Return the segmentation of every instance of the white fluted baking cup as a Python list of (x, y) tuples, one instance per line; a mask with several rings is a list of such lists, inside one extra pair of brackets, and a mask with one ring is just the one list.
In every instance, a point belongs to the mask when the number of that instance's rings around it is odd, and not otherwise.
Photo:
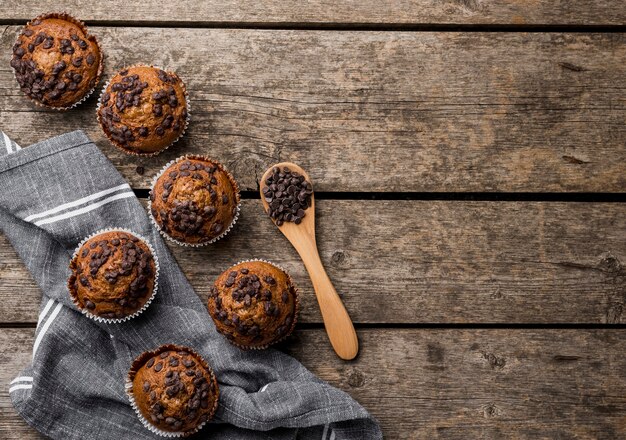
[(151, 295), (141, 308), (132, 314), (121, 318), (106, 318), (93, 314), (86, 309), (82, 307), (72, 293), (72, 281), (77, 276), (73, 273), (69, 277), (67, 285), (70, 297), (79, 310), (87, 317), (98, 322), (109, 323), (121, 323), (136, 317), (145, 311), (154, 299), (158, 289), (159, 272), (160, 268), (157, 255), (155, 250), (146, 238), (126, 228), (105, 228), (93, 233), (82, 240), (75, 250), (70, 261), (70, 265), (77, 257), (80, 250), (86, 242), (98, 235), (110, 232), (121, 232), (129, 234), (137, 238), (146, 244), (152, 255), (155, 266), (154, 280), (154, 284)]
[[(244, 346), (239, 344), (228, 338), (226, 338), (231, 344), (243, 350), (263, 350), (284, 340), (291, 335), (295, 328), (298, 319), (300, 308), (298, 288), (290, 274), (280, 265), (264, 259), (245, 259), (247, 260), (242, 260), (234, 264), (221, 273), (230, 272), (235, 266), (239, 266), (241, 264), (257, 262), (262, 262), (270, 265), (280, 270), (287, 275), (290, 284), (294, 289), (293, 293), (295, 302), (292, 323), (288, 331), (284, 335), (268, 344), (260, 346)], [(209, 314), (215, 322), (216, 320), (209, 312)]]
[[(129, 370), (125, 383), (125, 391), (131, 405), (136, 414), (143, 426), (152, 432), (160, 436), (172, 438), (190, 436), (200, 431), (214, 416), (218, 406), (219, 396), (219, 386), (215, 374), (204, 358), (198, 353), (190, 347), (173, 344), (165, 344), (153, 350), (142, 353), (133, 361)], [(138, 370), (142, 367), (149, 357), (153, 357), (166, 350), (179, 351), (185, 351), (190, 353), (200, 360), (201, 365), (210, 373), (211, 379), (216, 393), (214, 406), (207, 416), (207, 420), (199, 424), (194, 430), (188, 431), (180, 431), (174, 432), (161, 430), (145, 418), (138, 407), (132, 392), (134, 377)]]
[(186, 131), (189, 125), (191, 114), (191, 108), (189, 95), (184, 82), (175, 72), (171, 72), (157, 66), (142, 64), (135, 64), (119, 70), (113, 76), (117, 75), (119, 72), (137, 67), (147, 67), (162, 70), (169, 74), (174, 73), (181, 83), (186, 106), (187, 114), (183, 128), (180, 134), (167, 146), (153, 153), (138, 153), (130, 150), (120, 145), (114, 140), (109, 135), (104, 129), (100, 115), (100, 111), (102, 104), (102, 97), (106, 92), (110, 84), (111, 78), (105, 83), (98, 99), (96, 110), (96, 119), (103, 132), (111, 144), (115, 146), (118, 149), (127, 154), (139, 157), (153, 157), (158, 155), (168, 149), (182, 138)]
[[(189, 154), (177, 158), (169, 162), (153, 177), (151, 185), (150, 194), (147, 208), (149, 217), (152, 223), (162, 236), (168, 240), (181, 246), (190, 247), (202, 247), (216, 242), (226, 236), (235, 225), (239, 217), (241, 204), (239, 187), (238, 184), (230, 172), (229, 173), (220, 162), (216, 161), (205, 155)], [(227, 174), (230, 181), (233, 185), (237, 201), (236, 211), (230, 224), (220, 235), (210, 240), (199, 243), (189, 243), (183, 242), (172, 237), (163, 230), (154, 217), (152, 213), (152, 195), (155, 190), (156, 184), (161, 176), (173, 165), (181, 161), (191, 159), (206, 160), (217, 166), (222, 171)]]
[[(49, 18), (59, 18), (70, 22), (80, 27), (87, 39), (92, 39), (98, 48), (99, 53), (99, 57), (98, 61), (99, 65), (96, 75), (94, 85), (81, 99), (69, 106), (65, 107), (56, 107), (45, 104), (36, 99), (31, 97), (24, 93), (27, 97), (39, 107), (61, 111), (67, 111), (77, 106), (85, 101), (91, 96), (98, 86), (101, 79), (104, 68), (104, 54), (101, 46), (95, 35), (89, 33), (85, 24), (67, 12), (63, 11), (64, 12), (50, 12), (41, 14), (28, 22), (25, 27), (32, 25), (33, 22), (37, 20), (43, 20)], [(18, 42), (23, 33), (24, 29), (17, 35), (14, 45)], [(11, 66), (15, 78), (15, 69)]]

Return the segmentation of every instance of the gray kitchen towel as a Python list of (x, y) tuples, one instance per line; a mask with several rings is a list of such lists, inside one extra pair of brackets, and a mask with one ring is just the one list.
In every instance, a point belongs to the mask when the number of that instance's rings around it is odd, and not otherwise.
[[(32, 361), (8, 386), (13, 405), (24, 419), (42, 433), (56, 439), (148, 439), (156, 436), (140, 424), (124, 393), (124, 381), (132, 360), (142, 352), (166, 343), (182, 344), (196, 349), (212, 365), (220, 384), (221, 395), (216, 419), (197, 434), (195, 438), (228, 439), (381, 439), (382, 434), (375, 420), (347, 394), (319, 380), (294, 359), (276, 350), (243, 351), (231, 345), (217, 333), (204, 305), (189, 284), (130, 187), (113, 166), (82, 131), (74, 131), (22, 149), (0, 132), (0, 227), (32, 274), (43, 294), (33, 348)], [(69, 273), (68, 265), (72, 252), (83, 238), (101, 229), (111, 227), (127, 228), (147, 238), (156, 251), (161, 267), (158, 293), (149, 308), (138, 317), (122, 324), (98, 323), (79, 313), (69, 298), (66, 283)]]

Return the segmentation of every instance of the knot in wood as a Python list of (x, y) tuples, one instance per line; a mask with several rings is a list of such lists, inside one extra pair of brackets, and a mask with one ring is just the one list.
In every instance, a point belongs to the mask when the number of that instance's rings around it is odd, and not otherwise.
[(355, 368), (348, 373), (348, 377), (347, 379), (348, 383), (351, 387), (356, 388), (362, 387), (365, 383), (365, 378), (363, 373), (359, 370)]

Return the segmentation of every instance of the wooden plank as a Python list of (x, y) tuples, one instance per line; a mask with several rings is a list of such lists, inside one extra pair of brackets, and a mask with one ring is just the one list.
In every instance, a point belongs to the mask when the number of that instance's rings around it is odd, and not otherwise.
[[(360, 201), (318, 200), (318, 242), (322, 258), (354, 321), (365, 323), (626, 323), (626, 204), (501, 202), (395, 201)], [(226, 239), (203, 249), (187, 249), (171, 246), (175, 256), (204, 302), (210, 284), (220, 272), (239, 260), (253, 258), (269, 259), (285, 267), (294, 277), (302, 292), (302, 322), (320, 323), (321, 319), (309, 279), (296, 253), (265, 216), (259, 200), (244, 200), (240, 221)], [(6, 239), (0, 241), (0, 294), (4, 304), (0, 311), (0, 322), (36, 322), (40, 293)]]
[[(626, 437), (626, 330), (544, 330), (374, 329), (360, 330), (361, 352), (357, 361), (343, 362), (334, 355), (321, 329), (299, 330), (283, 347), (325, 381), (348, 392), (380, 421), (386, 439), (543, 438), (617, 439)], [(7, 384), (28, 361), (33, 337), (33, 329), (1, 329), (0, 344), (7, 349), (0, 361), (0, 382)], [(0, 437), (7, 439), (31, 439), (40, 438), (19, 417), (11, 407), (5, 387), (0, 396)]]
[[(294, 161), (309, 171), (319, 191), (439, 191), (622, 192), (626, 186), (626, 89), (622, 86), (626, 71), (626, 34), (361, 32), (286, 31), (226, 29), (93, 28), (101, 39), (107, 55), (107, 74), (124, 65), (145, 61), (175, 69), (188, 84), (192, 101), (192, 123), (184, 141), (154, 159), (136, 159), (113, 150), (95, 123), (95, 97), (72, 112), (41, 111), (20, 94), (8, 65), (8, 57), (18, 26), (0, 27), (0, 126), (23, 145), (72, 129), (84, 128), (135, 187), (147, 187), (152, 175), (167, 161), (184, 153), (206, 153), (227, 164), (244, 188), (256, 189), (257, 179), (268, 166), (282, 160)], [(139, 163), (147, 171), (142, 177), (134, 171)]]
[(296, 0), (264, 0), (253, 2), (233, 0), (207, 0), (200, 2), (193, 0), (183, 0), (171, 3), (165, 3), (152, 0), (139, 3), (119, 0), (91, 3), (88, 8), (80, 0), (45, 0), (41, 1), (25, 0), (4, 0), (0, 6), (0, 18), (26, 20), (48, 10), (66, 10), (87, 21), (106, 21), (135, 22), (195, 24), (249, 24), (253, 25), (294, 24), (420, 24), (424, 25), (439, 24), (555, 24), (559, 25), (570, 24), (586, 25), (609, 24), (622, 25), (626, 19), (626, 9), (622, 3), (608, 0), (571, 0), (564, 2), (556, 2), (548, 0), (534, 0), (530, 2), (511, 0), (486, 2), (478, 0), (403, 0), (383, 3), (373, 0), (339, 2), (331, 0), (300, 1)]

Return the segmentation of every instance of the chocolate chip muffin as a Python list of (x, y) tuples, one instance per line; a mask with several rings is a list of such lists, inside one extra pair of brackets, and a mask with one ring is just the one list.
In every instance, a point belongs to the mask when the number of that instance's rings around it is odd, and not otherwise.
[(84, 24), (67, 14), (49, 13), (38, 17), (27, 24), (18, 37), (13, 49), (11, 64), (21, 89), (27, 96), (39, 104), (56, 109), (68, 109), (87, 97), (94, 89), (98, 82), (103, 69), (103, 56), (96, 38), (88, 33)]
[(175, 345), (164, 345), (153, 351), (143, 353), (133, 363), (130, 369), (126, 389), (132, 404), (144, 425), (156, 433), (163, 432), (180, 434), (177, 436), (187, 436), (196, 432), (209, 420), (213, 417), (218, 405), (219, 391), (217, 380), (209, 365), (196, 352), (189, 348)]
[(100, 320), (123, 320), (138, 315), (150, 301), (156, 290), (158, 274), (158, 265), (151, 249), (146, 242), (131, 234), (123, 231), (106, 231), (89, 238), (79, 247), (70, 263), (71, 275), (68, 282), (69, 292), (76, 306), (84, 313)]
[(119, 71), (109, 82), (102, 93), (97, 113), (99, 122), (105, 134), (112, 143), (127, 153), (137, 155), (155, 155), (167, 148), (185, 132), (188, 116), (188, 101), (184, 84), (176, 74), (149, 66), (135, 66)]
[(267, 262), (256, 260), (239, 263), (224, 272), (218, 277), (210, 291), (208, 302), (208, 310), (215, 323), (217, 330), (224, 335), (234, 344), (245, 349), (257, 349), (264, 348), (288, 336), (293, 330), (297, 319), (298, 305), (297, 290), (289, 275), (281, 269)]
[(233, 177), (217, 162), (202, 156), (186, 156), (165, 167), (155, 180), (150, 193), (150, 213), (156, 225), (165, 236), (180, 244), (197, 246), (213, 242), (225, 235), (236, 221), (238, 214), (240, 197), (238, 186)]

